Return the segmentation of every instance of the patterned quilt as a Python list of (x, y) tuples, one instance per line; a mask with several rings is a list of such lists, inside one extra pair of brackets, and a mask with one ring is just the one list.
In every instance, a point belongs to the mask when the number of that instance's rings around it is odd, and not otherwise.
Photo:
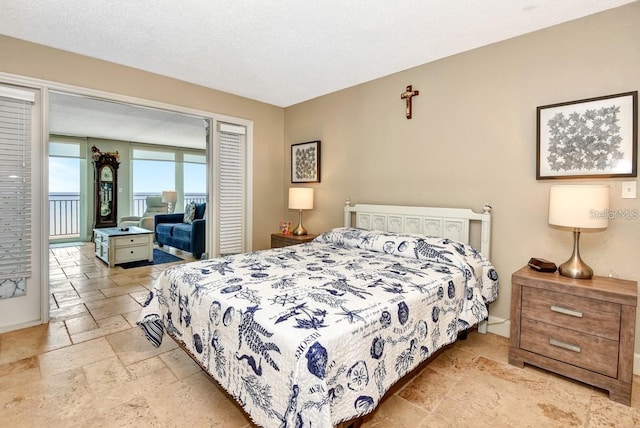
[(467, 329), (488, 316), (487, 304), (498, 298), (498, 276), (490, 262), (480, 253), (468, 245), (447, 239), (405, 234), (395, 234), (350, 228), (337, 228), (324, 233), (310, 243), (195, 262), (169, 268), (157, 279), (137, 322), (153, 344), (160, 346), (164, 330), (181, 344), (246, 411), (256, 424), (266, 427), (329, 427), (371, 412), (392, 385), (439, 349), (455, 341), (459, 332)]

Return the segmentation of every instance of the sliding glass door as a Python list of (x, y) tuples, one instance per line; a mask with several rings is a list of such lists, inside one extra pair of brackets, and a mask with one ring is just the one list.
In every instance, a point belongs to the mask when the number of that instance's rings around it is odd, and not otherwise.
[(85, 241), (89, 239), (86, 233), (88, 198), (81, 198), (81, 195), (87, 195), (87, 162), (86, 157), (87, 143), (85, 138), (79, 138), (51, 135), (49, 141), (49, 241), (54, 242), (77, 241)]
[(204, 150), (201, 153), (189, 152), (183, 154), (183, 164), (182, 179), (185, 203), (192, 201), (199, 203), (206, 201), (206, 191), (207, 175), (206, 154)]
[(145, 209), (146, 197), (154, 195), (161, 196), (163, 190), (175, 190), (176, 186), (176, 178), (175, 174), (176, 164), (176, 158), (175, 149), (171, 147), (162, 147), (135, 145), (131, 145), (131, 160), (130, 174), (132, 178), (132, 190), (131, 194), (132, 202), (130, 215), (137, 216), (141, 216)]
[(132, 144), (131, 152), (132, 154), (131, 171), (133, 186), (132, 196), (133, 200), (133, 211), (130, 215), (140, 215), (144, 210), (144, 201), (147, 195), (161, 195), (164, 190), (177, 191), (177, 200), (174, 206), (174, 212), (182, 212), (186, 203), (191, 201), (206, 202), (206, 185), (207, 181), (206, 156), (206, 150), (186, 149), (175, 147)]

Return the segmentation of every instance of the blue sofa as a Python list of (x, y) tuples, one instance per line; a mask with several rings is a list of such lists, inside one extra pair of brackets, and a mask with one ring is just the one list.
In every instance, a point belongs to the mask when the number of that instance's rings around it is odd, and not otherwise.
[(164, 214), (156, 214), (154, 222), (154, 228), (156, 241), (160, 247), (166, 245), (191, 252), (196, 259), (200, 259), (205, 250), (206, 223), (204, 216), (206, 203), (196, 205), (194, 220), (191, 224), (184, 223), (184, 213)]

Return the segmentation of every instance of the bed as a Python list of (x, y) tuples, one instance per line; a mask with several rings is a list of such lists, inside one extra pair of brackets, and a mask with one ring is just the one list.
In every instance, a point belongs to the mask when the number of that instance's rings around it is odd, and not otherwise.
[[(392, 386), (438, 350), (455, 341), (459, 334), (488, 318), (488, 305), (498, 297), (498, 275), (489, 260), (491, 219), (488, 205), (481, 214), (465, 209), (359, 205), (353, 206), (346, 202), (344, 226), (324, 232), (310, 243), (194, 262), (166, 269), (157, 280), (141, 312), (138, 323), (152, 344), (159, 346), (165, 333), (177, 341), (244, 409), (256, 424), (266, 427), (332, 427), (354, 420), (372, 411)], [(469, 244), (473, 224), (479, 224), (478, 250)]]

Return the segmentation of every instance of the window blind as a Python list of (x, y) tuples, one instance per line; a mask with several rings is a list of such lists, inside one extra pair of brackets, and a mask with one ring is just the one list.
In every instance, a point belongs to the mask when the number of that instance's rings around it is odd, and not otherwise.
[(176, 161), (176, 156), (175, 151), (177, 151), (173, 149), (161, 148), (140, 148), (131, 144), (132, 150), (132, 159), (137, 160), (169, 161)]
[(73, 158), (86, 159), (87, 138), (84, 138), (61, 136), (50, 136), (49, 141), (49, 157)]
[(170, 161), (193, 163), (206, 164), (206, 151), (197, 149), (185, 149), (173, 147), (165, 147), (146, 145), (131, 144), (132, 153), (131, 158), (134, 160)]
[(10, 87), (0, 86), (0, 298), (17, 297), (26, 294), (26, 282), (31, 274), (31, 113), (35, 98), (32, 92)]
[(183, 161), (186, 163), (190, 163), (201, 164), (206, 165), (206, 152), (203, 150), (196, 153), (197, 152), (183, 152)]
[(245, 127), (228, 124), (219, 124), (220, 156), (218, 200), (219, 212), (219, 247), (220, 255), (226, 255), (244, 252), (245, 220), (245, 183), (246, 177), (245, 166), (246, 140), (245, 136), (246, 132)]

